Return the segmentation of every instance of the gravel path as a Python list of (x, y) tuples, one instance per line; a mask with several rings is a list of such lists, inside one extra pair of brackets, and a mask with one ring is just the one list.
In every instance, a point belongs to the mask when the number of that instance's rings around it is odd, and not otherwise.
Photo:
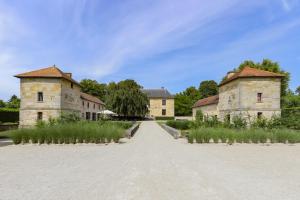
[(66, 199), (79, 200), (86, 199), (90, 200), (97, 199), (104, 200), (108, 199), (165, 200), (199, 199), (258, 200), (262, 199), (271, 200), (292, 200), (300, 199), (300, 145), (288, 145), (276, 144), (271, 146), (246, 144), (229, 146), (224, 144), (187, 144), (185, 140), (175, 140), (154, 122), (143, 122), (135, 137), (123, 144), (97, 145), (30, 145), (8, 146), (0, 148), (0, 200), (17, 199), (27, 200), (40, 199)]

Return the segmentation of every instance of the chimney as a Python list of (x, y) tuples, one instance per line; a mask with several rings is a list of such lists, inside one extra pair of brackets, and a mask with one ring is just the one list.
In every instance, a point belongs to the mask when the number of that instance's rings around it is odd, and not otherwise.
[(68, 77), (72, 78), (72, 73), (65, 73)]
[(233, 71), (229, 71), (227, 74), (227, 79), (231, 78), (234, 74), (235, 76), (235, 72)]

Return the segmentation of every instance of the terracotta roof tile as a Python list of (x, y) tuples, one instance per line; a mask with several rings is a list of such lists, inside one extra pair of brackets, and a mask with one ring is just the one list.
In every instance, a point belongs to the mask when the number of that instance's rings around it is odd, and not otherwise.
[(198, 100), (194, 105), (193, 108), (204, 106), (208, 105), (217, 104), (218, 104), (219, 100), (219, 95), (214, 95), (216, 96), (212, 96), (202, 99)]
[(16, 75), (15, 76), (15, 77), (20, 78), (34, 78), (32, 77), (41, 78), (63, 78), (72, 82), (76, 84), (80, 85), (79, 83), (70, 77), (71, 76), (63, 72), (58, 68), (54, 66), (51, 67), (49, 67), (24, 73)]
[(81, 92), (80, 95), (81, 98), (89, 101), (103, 105), (105, 104), (98, 98), (94, 96), (90, 95), (86, 93)]
[(234, 75), (229, 78), (228, 78), (221, 82), (219, 86), (221, 86), (239, 78), (252, 77), (276, 77), (281, 78), (285, 76), (283, 74), (275, 73), (267, 71), (254, 68), (248, 67), (243, 68), (245, 69), (240, 70), (240, 71), (235, 73)]

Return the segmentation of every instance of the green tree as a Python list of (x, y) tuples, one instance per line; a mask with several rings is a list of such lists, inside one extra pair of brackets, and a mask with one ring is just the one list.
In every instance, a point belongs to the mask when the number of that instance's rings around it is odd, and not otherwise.
[(218, 94), (218, 85), (215, 81), (211, 80), (206, 80), (208, 81), (203, 81), (200, 83), (199, 90), (201, 97), (202, 98), (204, 98)]
[(194, 87), (193, 86), (188, 88), (185, 91), (178, 93), (175, 95), (175, 115), (180, 116), (190, 116), (192, 113), (192, 107), (193, 105), (200, 97), (199, 91)]
[(6, 103), (2, 100), (0, 98), (0, 108), (6, 107)]
[(8, 102), (7, 101), (6, 107), (11, 108), (19, 108), (20, 106), (20, 99), (15, 95), (13, 95)]
[(82, 92), (95, 96), (104, 101), (107, 90), (106, 92), (106, 84), (101, 84), (99, 83), (95, 80), (88, 79), (84, 79), (80, 81), (81, 88)]
[(139, 85), (133, 80), (128, 79), (128, 80), (121, 81), (118, 83), (111, 82), (108, 86), (107, 100), (107, 104), (108, 108), (109, 108), (120, 115), (126, 117), (143, 117), (148, 111), (148, 110), (147, 106), (149, 101), (146, 95), (141, 90), (142, 87)]
[(300, 97), (300, 86), (296, 89), (295, 93), (296, 91), (296, 95), (297, 93)]

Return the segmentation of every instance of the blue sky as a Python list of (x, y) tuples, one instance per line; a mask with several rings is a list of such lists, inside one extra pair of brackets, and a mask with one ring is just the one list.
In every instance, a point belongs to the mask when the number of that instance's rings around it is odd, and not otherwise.
[(201, 81), (211, 79), (218, 81), (230, 70), (237, 66), (246, 59), (257, 61), (267, 58), (279, 62), (284, 70), (291, 72), (292, 78), (290, 86), (294, 90), (300, 83), (300, 0), (254, 0), (250, 1), (238, 0), (142, 0), (109, 0), (42, 0), (0, 0), (0, 99), (6, 100), (13, 94), (19, 95), (19, 82), (13, 75), (23, 72), (49, 66), (55, 64), (67, 72), (72, 72), (75, 79), (91, 78), (101, 82), (117, 81), (129, 78), (134, 79), (146, 88), (159, 88), (163, 86), (167, 88), (173, 93), (179, 92), (190, 86), (198, 86)]

